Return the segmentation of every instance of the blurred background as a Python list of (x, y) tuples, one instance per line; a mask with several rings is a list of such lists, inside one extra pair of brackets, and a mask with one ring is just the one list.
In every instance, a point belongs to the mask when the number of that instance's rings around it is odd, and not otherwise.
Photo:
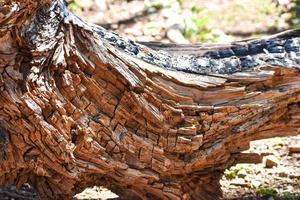
[(68, 0), (68, 7), (78, 15), (90, 22), (95, 23), (112, 30), (131, 39), (141, 41), (156, 41), (182, 43), (189, 43), (202, 42), (209, 43), (211, 42), (224, 43), (251, 37), (258, 37), (262, 35), (270, 34), (289, 29), (298, 27), (300, 24), (300, 1), (284, 0), (126, 0)]

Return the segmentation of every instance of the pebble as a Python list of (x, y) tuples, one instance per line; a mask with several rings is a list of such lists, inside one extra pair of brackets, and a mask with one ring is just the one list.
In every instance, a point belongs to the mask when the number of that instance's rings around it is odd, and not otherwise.
[(296, 174), (291, 174), (289, 177), (293, 179), (300, 179), (300, 173), (294, 173)]
[(298, 146), (289, 146), (288, 149), (290, 154), (295, 153), (300, 153), (300, 145), (296, 145)]
[(280, 177), (288, 177), (288, 175), (285, 171), (281, 171), (276, 174)]
[(261, 185), (261, 181), (256, 180), (252, 180), (251, 182), (251, 186), (255, 188), (259, 188), (262, 184)]
[(246, 170), (244, 169), (243, 169), (239, 171), (237, 175), (239, 178), (245, 178), (248, 174)]
[(265, 168), (270, 168), (277, 167), (279, 163), (279, 160), (273, 155), (268, 155), (270, 156), (266, 156), (264, 159), (264, 164)]
[(231, 185), (238, 186), (249, 186), (249, 185), (245, 180), (241, 178), (236, 178), (238, 179), (233, 179), (230, 183)]

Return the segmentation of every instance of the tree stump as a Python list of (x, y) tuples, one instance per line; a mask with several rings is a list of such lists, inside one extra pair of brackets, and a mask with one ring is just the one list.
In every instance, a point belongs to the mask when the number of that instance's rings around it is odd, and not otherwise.
[(249, 141), (278, 136), (295, 135), (299, 133), (300, 121), (300, 79), (299, 75), (300, 59), (300, 30), (289, 31), (268, 38), (238, 42), (227, 45), (178, 45), (154, 43), (138, 43), (123, 38), (98, 26), (86, 23), (68, 11), (62, 0), (0, 0), (0, 186), (15, 184), (18, 188), (27, 182), (34, 186), (42, 199), (70, 199), (76, 193), (89, 186), (102, 185), (127, 196), (143, 199), (201, 199), (206, 200), (219, 198), (221, 194), (219, 180), (225, 169), (252, 156), (240, 153), (249, 148)]

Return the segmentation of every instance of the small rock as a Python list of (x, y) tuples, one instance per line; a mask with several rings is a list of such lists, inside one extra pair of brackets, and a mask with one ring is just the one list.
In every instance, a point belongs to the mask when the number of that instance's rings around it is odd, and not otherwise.
[(266, 156), (264, 160), (264, 164), (265, 168), (270, 168), (279, 166), (278, 165), (279, 161), (275, 156), (271, 155), (267, 156)]
[(171, 41), (178, 44), (188, 44), (189, 42), (183, 35), (181, 31), (181, 29), (180, 25), (176, 24), (173, 25), (167, 29), (167, 31), (166, 35), (170, 40)]
[(288, 193), (292, 193), (294, 189), (293, 186), (289, 185), (288, 184), (284, 192)]
[[(232, 185), (231, 185), (227, 187), (229, 188), (229, 189), (233, 191), (234, 190), (236, 190), (240, 188), (240, 186)], [(230, 184), (231, 184), (231, 183), (230, 182)]]
[(245, 178), (248, 174), (246, 170), (244, 169), (240, 170), (237, 174), (238, 178)]
[(278, 145), (274, 145), (273, 148), (274, 150), (278, 150), (282, 148), (284, 146), (280, 144), (276, 144)]
[(289, 171), (284, 168), (279, 168), (281, 169), (276, 169), (275, 174), (280, 177), (282, 178), (287, 177), (289, 176), (287, 175), (291, 172)]
[(287, 5), (291, 3), (291, 0), (278, 0), (278, 3), (281, 5)]
[(237, 178), (237, 179), (232, 180), (230, 184), (236, 186), (248, 186), (248, 182), (247, 184), (245, 180), (241, 178)]
[(288, 177), (288, 174), (284, 171), (280, 171), (278, 174), (279, 177)]
[(292, 174), (291, 173), (290, 178), (295, 179), (300, 179), (300, 173), (294, 173), (296, 174)]
[(253, 180), (252, 179), (251, 184), (254, 188), (259, 188), (261, 186), (261, 182), (257, 180)]
[(300, 145), (298, 146), (290, 146), (288, 147), (289, 151), (290, 154), (295, 153), (300, 153)]

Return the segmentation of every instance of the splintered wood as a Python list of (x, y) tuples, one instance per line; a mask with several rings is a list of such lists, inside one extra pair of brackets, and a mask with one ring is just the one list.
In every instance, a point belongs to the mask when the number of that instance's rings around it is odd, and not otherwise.
[[(263, 66), (259, 65), (250, 69), (241, 68), (239, 72), (229, 74), (209, 73), (193, 73), (160, 66), (172, 61), (164, 53), (124, 39), (99, 27), (85, 23), (68, 11), (60, 0), (18, 1), (3, 1), (0, 10), (0, 185), (21, 185), (28, 183), (35, 187), (41, 199), (68, 199), (88, 186), (101, 185), (114, 190), (118, 193), (131, 198), (136, 197), (143, 199), (201, 199), (206, 200), (219, 198), (221, 194), (219, 180), (225, 169), (238, 162), (261, 162), (260, 155), (239, 153), (249, 148), (249, 141), (272, 137), (298, 134), (300, 125), (300, 77), (297, 69), (273, 65)], [(298, 152), (298, 148), (290, 147), (291, 152)], [(200, 52), (203, 45), (192, 50)]]

